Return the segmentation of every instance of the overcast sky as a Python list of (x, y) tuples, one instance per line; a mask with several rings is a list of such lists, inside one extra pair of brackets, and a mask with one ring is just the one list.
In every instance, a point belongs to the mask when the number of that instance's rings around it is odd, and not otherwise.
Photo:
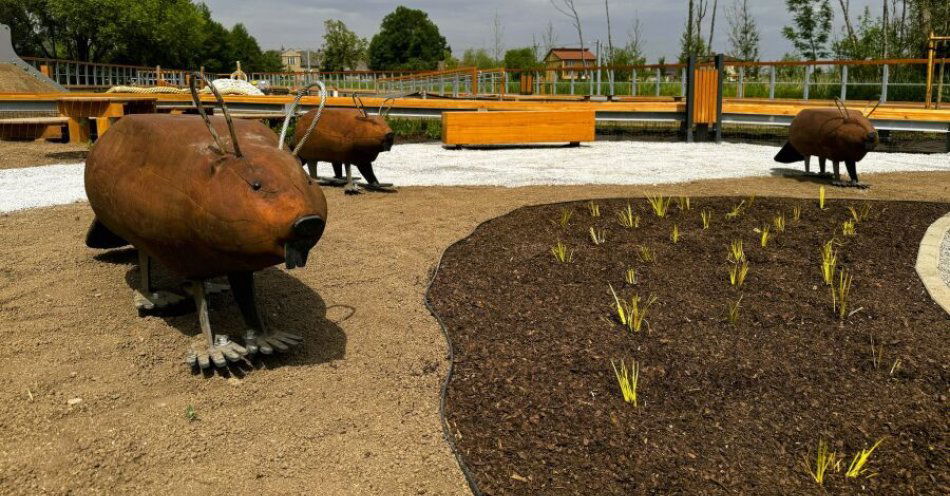
[[(229, 27), (238, 22), (244, 23), (265, 49), (288, 48), (319, 48), (322, 42), (324, 19), (339, 19), (358, 34), (369, 39), (376, 33), (383, 17), (400, 5), (424, 10), (437, 25), (458, 57), (465, 49), (482, 47), (490, 50), (493, 43), (491, 25), (496, 11), (503, 20), (504, 48), (515, 48), (530, 45), (534, 34), (539, 41), (550, 20), (558, 34), (558, 44), (563, 46), (578, 45), (576, 32), (568, 20), (553, 9), (549, 0), (409, 0), (403, 2), (378, 0), (204, 0), (212, 10), (214, 18)], [(639, 16), (647, 58), (651, 63), (661, 56), (674, 59), (679, 53), (679, 40), (685, 21), (687, 0), (610, 0), (612, 30), (615, 45), (625, 44), (634, 19)], [(784, 0), (749, 0), (750, 7), (758, 21), (762, 34), (760, 51), (763, 59), (775, 59), (792, 50), (791, 46), (781, 35), (781, 28), (791, 22)], [(597, 39), (607, 42), (603, 0), (575, 0), (582, 18), (586, 45)], [(714, 49), (724, 52), (728, 47), (728, 26), (726, 11), (736, 0), (719, 0)], [(881, 0), (851, 0), (852, 19), (869, 5), (876, 16), (882, 11)], [(836, 14), (835, 33), (840, 33), (841, 20), (839, 3), (832, 1)], [(703, 37), (708, 37), (709, 21), (705, 21)]]

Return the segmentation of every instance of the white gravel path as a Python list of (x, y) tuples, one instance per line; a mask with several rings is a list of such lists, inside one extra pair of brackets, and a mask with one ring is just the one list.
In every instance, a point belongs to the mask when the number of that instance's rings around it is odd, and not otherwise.
[[(646, 184), (673, 183), (695, 180), (770, 175), (776, 167), (804, 170), (802, 164), (781, 165), (772, 160), (778, 147), (746, 144), (705, 144), (606, 141), (587, 144), (575, 148), (555, 147), (445, 150), (438, 144), (400, 144), (390, 152), (382, 154), (376, 163), (377, 174), (382, 181), (392, 182), (399, 186), (426, 185), (488, 185), (507, 186), (587, 184)], [(0, 170), (0, 212), (80, 201), (85, 199), (81, 164)], [(950, 171), (950, 154), (925, 155), (872, 153), (859, 164), (859, 172)], [(321, 164), (321, 175), (329, 172), (329, 164)]]

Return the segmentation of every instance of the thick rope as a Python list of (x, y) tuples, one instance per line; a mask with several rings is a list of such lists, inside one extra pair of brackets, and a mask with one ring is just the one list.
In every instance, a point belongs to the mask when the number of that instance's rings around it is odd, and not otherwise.
[(303, 145), (311, 135), (315, 128), (322, 114), (327, 97), (327, 91), (325, 86), (321, 81), (316, 81), (303, 88), (298, 92), (285, 117), (279, 138), (278, 149), (283, 149), (290, 120), (294, 116), (302, 98), (309, 93), (310, 88), (317, 85), (320, 89), (320, 103), (316, 114), (305, 134), (292, 151), (292, 155), (297, 156)]

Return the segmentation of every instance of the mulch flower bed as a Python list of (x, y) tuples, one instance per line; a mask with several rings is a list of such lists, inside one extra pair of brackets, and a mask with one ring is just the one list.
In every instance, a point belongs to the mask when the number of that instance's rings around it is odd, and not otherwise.
[[(671, 201), (666, 217), (658, 219), (645, 199), (597, 200), (600, 216), (593, 216), (589, 202), (527, 207), (488, 222), (447, 251), (429, 293), (429, 301), (443, 321), (455, 352), (455, 369), (446, 398), (446, 417), (462, 458), (482, 493), (494, 495), (579, 494), (946, 494), (950, 491), (948, 406), (950, 318), (928, 297), (914, 270), (919, 241), (928, 225), (950, 209), (949, 204), (829, 200), (821, 210), (816, 199), (740, 198), (692, 198), (688, 210)], [(625, 402), (612, 365), (639, 365), (636, 405)], [(638, 294), (641, 309), (654, 297), (637, 332), (620, 322), (611, 287), (629, 314), (631, 298)], [(730, 284), (730, 270), (741, 268), (729, 246), (741, 239), (747, 275), (741, 287)], [(821, 247), (829, 240), (837, 260), (832, 286), (823, 281)], [(835, 453), (820, 486), (813, 476), (820, 443)], [(846, 475), (854, 455), (882, 440), (855, 478)], [(842, 269), (853, 278), (842, 313), (840, 296), (832, 303), (832, 290), (841, 284)], [(623, 228), (619, 218), (629, 203), (640, 227)], [(560, 240), (572, 262), (558, 262), (551, 250)], [(842, 234), (842, 224), (857, 215), (853, 237)], [(598, 246), (591, 240), (591, 228), (606, 239)], [(701, 212), (710, 211), (710, 227), (703, 230)], [(760, 246), (764, 226), (770, 226), (766, 247)], [(674, 225), (680, 234), (676, 244), (671, 239)], [(632, 267), (637, 282), (625, 282)], [(725, 216), (741, 204), (734, 219)], [(643, 261), (648, 250), (656, 260)]]

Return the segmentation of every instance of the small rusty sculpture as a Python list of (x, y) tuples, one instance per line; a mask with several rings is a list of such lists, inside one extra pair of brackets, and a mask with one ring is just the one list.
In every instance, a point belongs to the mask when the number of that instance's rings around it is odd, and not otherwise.
[[(301, 342), (303, 337), (266, 328), (255, 302), (254, 272), (285, 261), (287, 269), (305, 266), (309, 251), (318, 242), (325, 228), (327, 204), (320, 187), (301, 171), (298, 160), (291, 154), (277, 149), (277, 136), (258, 121), (240, 120), (233, 122), (220, 93), (200, 74), (192, 74), (190, 88), (200, 116), (147, 114), (126, 116), (101, 137), (89, 155), (85, 170), (85, 187), (95, 218), (85, 241), (91, 248), (106, 249), (131, 245), (139, 250), (141, 287), (134, 291), (134, 300), (140, 312), (166, 306), (185, 298), (171, 291), (154, 291), (151, 282), (151, 261), (156, 260), (190, 281), (186, 289), (193, 296), (206, 345), (191, 349), (186, 362), (199, 368), (222, 367), (249, 354), (285, 351)], [(247, 327), (242, 346), (230, 340), (226, 334), (212, 334), (206, 296), (209, 279), (226, 275)], [(198, 77), (206, 82), (222, 107), (224, 118), (207, 116), (194, 85)], [(230, 143), (219, 136), (222, 129), (229, 131)]]
[[(320, 117), (319, 109), (311, 111), (301, 116), (295, 134), (295, 141), (300, 149), (300, 156), (309, 169), (310, 175), (325, 185), (338, 186), (345, 185), (346, 194), (358, 194), (359, 188), (352, 177), (351, 166), (355, 165), (366, 182), (358, 185), (373, 191), (391, 191), (392, 184), (378, 182), (373, 170), (373, 163), (381, 152), (390, 151), (393, 145), (394, 133), (384, 119), (387, 113), (383, 109), (388, 99), (384, 101), (376, 115), (368, 115), (360, 98), (354, 94), (355, 109), (324, 109)], [(329, 162), (333, 165), (334, 178), (318, 178), (317, 167), (319, 161)], [(307, 137), (302, 128), (308, 126), (316, 117), (321, 119), (314, 135)], [(342, 169), (345, 164), (346, 170), (345, 178)]]
[[(878, 108), (875, 106), (866, 118), (863, 112), (846, 109), (836, 98), (836, 109), (803, 109), (792, 122), (789, 131), (789, 140), (774, 158), (779, 163), (791, 163), (804, 160), (806, 172), (810, 172), (810, 160), (813, 155), (819, 157), (820, 174), (825, 176), (826, 160), (832, 160), (834, 169), (833, 184), (839, 186), (868, 187), (858, 181), (856, 163), (864, 158), (867, 153), (875, 149), (879, 142), (879, 136), (868, 117)], [(845, 162), (851, 182), (840, 181), (839, 164), (841, 160)]]

